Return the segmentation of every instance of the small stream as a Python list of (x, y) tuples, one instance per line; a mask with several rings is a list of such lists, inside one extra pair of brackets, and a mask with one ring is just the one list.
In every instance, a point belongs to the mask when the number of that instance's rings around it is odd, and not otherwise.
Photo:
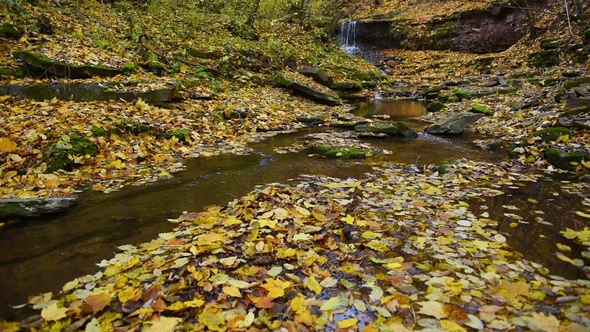
[[(304, 153), (277, 154), (272, 149), (288, 146), (309, 134), (340, 129), (317, 127), (300, 130), (295, 133), (280, 135), (249, 146), (256, 152), (245, 156), (226, 155), (186, 160), (187, 169), (171, 179), (139, 187), (128, 187), (110, 194), (91, 192), (82, 193), (77, 207), (65, 214), (45, 217), (4, 226), (0, 232), (0, 318), (21, 318), (27, 309), (13, 309), (8, 306), (25, 303), (29, 295), (59, 290), (63, 284), (78, 276), (95, 273), (98, 269), (95, 264), (106, 258), (111, 258), (119, 245), (141, 243), (157, 237), (158, 233), (171, 231), (175, 226), (167, 218), (176, 218), (184, 211), (199, 211), (209, 205), (222, 205), (253, 190), (258, 185), (275, 182), (286, 182), (302, 174), (322, 174), (339, 178), (360, 177), (371, 169), (365, 160), (339, 160), (307, 157)], [(385, 160), (406, 163), (439, 164), (461, 158), (491, 161), (502, 160), (503, 155), (482, 150), (469, 140), (482, 137), (472, 133), (455, 136), (434, 136), (421, 133), (418, 139), (404, 139), (370, 140), (371, 144), (394, 152), (381, 158)], [(360, 104), (356, 114), (368, 117), (378, 114), (390, 116), (392, 120), (403, 120), (416, 129), (421, 129), (425, 124), (408, 118), (424, 113), (424, 105), (418, 102), (381, 100), (370, 103)], [(520, 234), (514, 233), (509, 239), (526, 256), (543, 258), (536, 261), (549, 267), (552, 272), (572, 277), (583, 277), (579, 269), (551, 257), (551, 253), (531, 251), (530, 241), (536, 242), (540, 237), (535, 232), (527, 233), (521, 226)], [(540, 186), (529, 192), (521, 192), (517, 195), (502, 195), (480, 204), (487, 204), (492, 219), (506, 201), (517, 206), (531, 196), (541, 201), (545, 186)], [(579, 210), (580, 200), (563, 193), (559, 200), (554, 199), (551, 208), (559, 215), (562, 209)], [(551, 230), (543, 232), (547, 237), (560, 235)], [(547, 186), (547, 195), (557, 189)], [(565, 241), (551, 239), (552, 243)]]

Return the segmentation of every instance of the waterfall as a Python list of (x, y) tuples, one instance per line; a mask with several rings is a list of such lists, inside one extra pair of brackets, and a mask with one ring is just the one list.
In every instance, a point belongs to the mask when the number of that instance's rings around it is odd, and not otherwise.
[(356, 42), (356, 31), (357, 21), (348, 20), (340, 22), (339, 36), (340, 40), (340, 48), (350, 55), (358, 55), (361, 53), (359, 48)]

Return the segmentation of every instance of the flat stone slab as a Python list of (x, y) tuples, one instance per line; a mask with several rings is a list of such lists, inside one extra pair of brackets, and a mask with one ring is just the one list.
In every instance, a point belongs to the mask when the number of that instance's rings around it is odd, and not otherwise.
[(182, 99), (178, 89), (178, 84), (174, 83), (170, 86), (166, 86), (147, 91), (134, 91), (130, 89), (115, 90), (108, 87), (108, 84), (92, 83), (75, 83), (63, 84), (47, 84), (17, 85), (11, 84), (0, 86), (0, 95), (10, 95), (16, 97), (38, 100), (50, 100), (54, 98), (61, 100), (82, 101), (96, 101), (119, 100), (132, 101), (140, 98), (147, 102), (168, 102)]
[(426, 132), (432, 134), (458, 134), (464, 131), (465, 128), (471, 125), (486, 115), (479, 113), (462, 112), (462, 113), (455, 114), (439, 122), (432, 125), (425, 129)]
[(0, 218), (13, 217), (37, 217), (46, 214), (50, 214), (67, 211), (75, 205), (77, 201), (77, 197), (57, 197), (55, 198), (42, 198), (20, 199), (0, 199)]

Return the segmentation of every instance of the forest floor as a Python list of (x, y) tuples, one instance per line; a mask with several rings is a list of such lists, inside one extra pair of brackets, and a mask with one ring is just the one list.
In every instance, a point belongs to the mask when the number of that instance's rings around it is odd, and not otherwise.
[[(553, 102), (535, 73), (535, 79), (524, 79), (516, 94), (487, 96), (448, 103), (444, 111), (426, 114), (423, 119), (431, 122), (481, 103), (493, 110), (495, 115), (484, 118), (471, 129), (499, 136), (505, 146), (524, 141), (528, 144), (515, 147), (516, 157), (497, 164), (459, 160), (442, 175), (437, 165), (376, 165), (372, 173), (361, 179), (337, 179), (320, 176), (303, 176), (293, 183), (266, 185), (224, 206), (180, 215), (176, 229), (149, 242), (124, 246), (112, 259), (98, 263), (101, 271), (69, 281), (58, 294), (47, 293), (32, 297), (28, 303), (41, 313), (21, 322), (0, 322), (0, 331), (36, 330), (67, 331), (283, 330), (300, 331), (321, 329), (374, 331), (439, 330), (449, 331), (530, 329), (537, 331), (586, 331), (590, 326), (590, 280), (568, 280), (514, 252), (487, 213), (478, 213), (465, 201), (500, 195), (497, 184), (516, 185), (563, 171), (546, 162), (545, 153), (552, 146), (567, 152), (586, 148), (588, 128), (577, 128), (546, 143), (533, 133), (556, 124), (566, 105)], [(20, 66), (11, 53), (30, 48), (49, 57), (71, 64), (97, 64), (119, 67), (126, 63), (145, 64), (138, 46), (158, 52), (169, 73), (161, 78), (140, 68), (135, 74), (103, 80), (99, 83), (137, 83), (147, 89), (173, 81), (198, 80), (199, 84), (180, 87), (184, 95), (208, 95), (160, 107), (143, 101), (75, 102), (55, 99), (42, 101), (0, 96), (0, 158), (0, 194), (2, 198), (67, 196), (82, 188), (109, 192), (127, 185), (139, 185), (165, 178), (183, 169), (182, 158), (248, 152), (247, 142), (303, 126), (295, 118), (323, 115), (327, 120), (348, 114), (348, 106), (321, 106), (268, 84), (274, 72), (282, 70), (319, 89), (323, 88), (294, 71), (307, 64), (325, 69), (339, 81), (384, 80), (383, 92), (400, 81), (420, 89), (459, 79), (484, 82), (491, 77), (464, 64), (485, 56), (440, 52), (394, 52), (399, 62), (393, 78), (387, 78), (364, 60), (344, 54), (321, 29), (277, 21), (261, 21), (258, 31), (236, 32), (230, 16), (209, 17), (201, 11), (151, 8), (144, 13), (118, 2), (111, 7), (92, 2), (77, 2), (75, 6), (41, 2), (41, 6), (6, 7), (17, 27), (28, 31), (22, 38), (2, 43), (0, 55), (10, 69)], [(556, 245), (556, 257), (588, 272), (590, 228), (584, 227), (561, 229), (565, 241)], [(96, 155), (72, 156), (74, 169), (47, 172), (46, 149), (71, 145), (73, 133), (83, 136), (99, 149)], [(566, 212), (585, 226), (590, 215), (589, 185), (584, 181), (585, 163), (573, 165), (583, 181), (563, 184), (563, 190), (580, 197), (586, 210)], [(500, 72), (511, 61), (524, 61), (526, 44), (521, 44), (494, 58), (493, 69)], [(547, 78), (561, 77), (562, 72), (578, 71), (588, 75), (588, 64), (557, 66), (544, 72)], [(551, 113), (538, 107), (510, 112), (510, 106), (536, 96), (542, 105), (555, 105)], [(2, 84), (28, 85), (52, 80), (2, 76)], [(50, 35), (37, 32), (38, 19), (47, 14), (55, 29)], [(280, 35), (299, 35), (292, 43), (284, 43)], [(140, 123), (152, 128), (144, 133), (133, 130)], [(182, 138), (167, 133), (189, 130)], [(231, 117), (242, 110), (252, 115), (245, 117)], [(573, 244), (581, 245), (582, 252), (571, 251)], [(60, 84), (81, 81), (61, 78)], [(254, 32), (259, 40), (244, 39)], [(199, 57), (189, 55), (191, 47)]]

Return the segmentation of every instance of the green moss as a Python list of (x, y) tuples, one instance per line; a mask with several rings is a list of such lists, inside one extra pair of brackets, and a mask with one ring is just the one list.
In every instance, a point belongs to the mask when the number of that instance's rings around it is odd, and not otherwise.
[(437, 112), (441, 110), (446, 107), (445, 104), (444, 104), (439, 101), (434, 101), (427, 105), (426, 107), (426, 111), (429, 112)]
[(190, 135), (190, 131), (186, 129), (181, 129), (183, 130), (178, 130), (170, 132), (166, 135), (166, 138), (169, 139), (173, 137), (175, 137), (181, 142), (185, 142), (187, 137), (191, 136)]
[(137, 72), (137, 71), (139, 68), (139, 66), (135, 63), (131, 62), (129, 63), (125, 63), (122, 67), (124, 73), (129, 74)]
[(145, 133), (150, 132), (154, 129), (152, 127), (146, 124), (140, 123), (139, 124), (135, 124), (129, 125), (127, 127), (128, 131), (133, 135), (137, 135), (136, 136), (142, 133)]
[(20, 69), (0, 68), (0, 76), (11, 76), (19, 78), (23, 78), (25, 75), (24, 71), (21, 69)]
[(562, 169), (574, 171), (577, 165), (574, 164), (590, 160), (590, 154), (583, 152), (577, 152), (565, 153), (551, 147), (546, 153), (546, 158), (548, 162), (557, 167)]
[(590, 83), (590, 77), (579, 77), (581, 78), (573, 79), (569, 79), (564, 82), (563, 87), (565, 90), (569, 90), (574, 87), (580, 86), (582, 84), (586, 83)]
[(75, 133), (73, 134), (69, 134), (66, 139), (62, 139), (57, 143), (51, 146), (44, 154), (43, 160), (48, 163), (48, 171), (51, 172), (61, 169), (71, 171), (75, 165), (74, 160), (69, 157), (70, 155), (75, 156), (84, 156), (89, 155), (93, 157), (98, 153), (98, 149), (94, 143), (87, 138), (79, 134)]
[(515, 159), (518, 158), (520, 154), (516, 151), (514, 150), (519, 147), (519, 146), (515, 144), (511, 144), (506, 147), (507, 156), (508, 155), (511, 159)]
[(12, 24), (8, 23), (5, 23), (0, 26), (0, 36), (8, 38), (17, 39), (21, 38), (21, 34)]
[(282, 73), (278, 72), (276, 73), (275, 73), (273, 78), (274, 82), (283, 87), (288, 87), (291, 85), (292, 81), (285, 77)]
[(532, 135), (536, 137), (541, 137), (542, 139), (545, 143), (549, 143), (558, 139), (558, 137), (566, 135), (570, 136), (570, 132), (567, 128), (559, 127), (552, 127), (548, 128), (545, 128), (537, 131)]
[(487, 107), (483, 105), (475, 104), (477, 105), (473, 105), (470, 111), (473, 113), (481, 113), (486, 115), (487, 116), (491, 116), (495, 113), (492, 111)]
[(494, 140), (496, 141), (492, 141), (486, 144), (487, 149), (491, 151), (498, 151), (504, 146), (504, 142), (501, 140)]
[(328, 158), (356, 159), (363, 159), (375, 154), (375, 152), (371, 150), (366, 149), (350, 148), (345, 149), (335, 148), (325, 144), (319, 145), (311, 145), (306, 148), (306, 153), (311, 154), (319, 154)]
[(452, 92), (459, 100), (460, 101), (466, 100), (471, 98), (471, 93), (468, 92), (460, 89), (454, 89)]
[(93, 127), (91, 130), (92, 135), (97, 137), (100, 136), (105, 136), (107, 132), (104, 128), (100, 127)]
[(443, 175), (448, 173), (450, 168), (451, 168), (451, 165), (447, 164), (443, 164), (438, 167), (438, 171), (439, 175)]
[(147, 63), (147, 69), (151, 72), (159, 76), (163, 76), (166, 72), (165, 66), (160, 62), (159, 61), (157, 54), (153, 53), (154, 52), (149, 52), (144, 55), (144, 59)]
[(529, 54), (529, 62), (531, 66), (536, 67), (548, 67), (555, 66), (559, 64), (559, 52), (556, 50), (545, 50), (543, 51), (536, 52)]

